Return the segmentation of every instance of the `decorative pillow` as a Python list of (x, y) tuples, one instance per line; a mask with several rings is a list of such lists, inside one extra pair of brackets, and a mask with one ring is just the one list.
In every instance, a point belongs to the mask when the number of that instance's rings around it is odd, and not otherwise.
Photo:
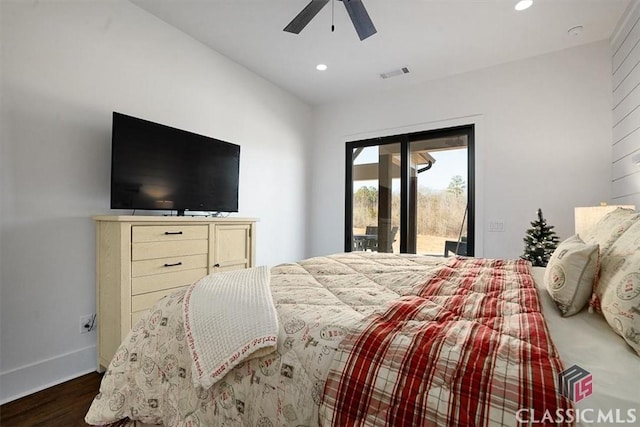
[[(605, 216), (603, 219), (594, 226), (595, 231), (590, 234), (592, 239), (597, 241), (600, 246), (600, 268), (596, 285), (594, 287), (594, 301), (596, 308), (600, 305), (600, 301), (611, 279), (619, 270), (624, 263), (629, 251), (626, 247), (626, 244), (618, 245), (617, 242), (623, 234), (635, 224), (640, 224), (640, 213), (634, 211), (630, 209), (618, 208)], [(609, 233), (609, 237), (605, 238), (607, 227), (610, 227)], [(591, 242), (585, 237), (585, 242)]]
[(580, 236), (585, 243), (598, 243), (601, 255), (604, 255), (618, 238), (635, 222), (640, 218), (640, 214), (632, 209), (618, 208), (607, 214), (589, 230)]
[(600, 278), (597, 288), (597, 293), (601, 295), (601, 307), (604, 317), (615, 332), (622, 336), (631, 347), (640, 355), (640, 221), (636, 221), (612, 246), (607, 255), (608, 270), (606, 275)]
[(550, 295), (558, 307), (563, 317), (574, 315), (583, 309), (592, 295), (594, 282), (598, 268), (599, 246), (595, 244), (587, 244), (575, 235), (560, 243), (552, 255), (545, 271), (544, 283)]

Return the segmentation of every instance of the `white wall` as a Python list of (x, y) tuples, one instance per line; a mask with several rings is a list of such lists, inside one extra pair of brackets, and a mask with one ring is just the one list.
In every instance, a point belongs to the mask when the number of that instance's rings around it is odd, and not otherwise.
[(640, 208), (640, 164), (635, 163), (640, 161), (640, 66), (640, 3), (636, 2), (612, 41), (613, 118), (612, 159), (612, 202), (616, 204), (633, 204)]
[[(476, 256), (517, 258), (524, 252), (523, 238), (539, 207), (561, 238), (568, 237), (573, 232), (573, 210), (575, 206), (591, 205), (610, 199), (611, 150), (611, 54), (608, 40), (597, 43), (489, 68), (419, 85), (408, 90), (398, 90), (353, 101), (321, 106), (315, 113), (316, 136), (312, 151), (313, 160), (310, 198), (311, 214), (309, 232), (310, 255), (324, 254), (343, 250), (345, 141), (472, 123), (476, 125)], [(505, 232), (488, 232), (488, 222), (498, 219), (505, 221)]]
[(306, 231), (307, 145), (311, 135), (311, 108), (307, 105), (157, 19), (126, 1), (93, 2), (79, 1), (51, 2), (1, 1), (2, 78), (1, 135), (1, 273), (0, 402), (95, 369), (95, 334), (79, 334), (79, 317), (95, 312), (95, 237), (91, 215), (109, 212), (110, 138), (111, 114), (114, 110), (233, 142), (241, 145), (240, 216), (259, 217), (257, 237), (257, 264), (272, 264), (304, 258)]

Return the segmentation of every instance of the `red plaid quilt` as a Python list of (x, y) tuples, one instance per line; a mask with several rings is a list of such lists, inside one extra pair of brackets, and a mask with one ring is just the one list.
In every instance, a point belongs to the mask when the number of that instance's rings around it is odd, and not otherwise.
[(563, 368), (544, 321), (528, 262), (521, 260), (499, 260), (458, 258), (432, 273), (424, 284), (415, 286), (410, 293), (393, 302), (385, 313), (370, 316), (359, 329), (345, 337), (335, 355), (325, 385), (320, 411), (321, 423), (340, 426), (520, 426), (533, 415), (540, 421), (534, 425), (568, 425), (564, 420), (571, 420), (572, 403), (560, 394), (557, 378)]

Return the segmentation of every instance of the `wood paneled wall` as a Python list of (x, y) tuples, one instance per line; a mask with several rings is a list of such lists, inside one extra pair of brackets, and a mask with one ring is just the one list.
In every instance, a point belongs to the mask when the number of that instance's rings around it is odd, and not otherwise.
[(627, 13), (626, 18), (612, 38), (612, 74), (613, 98), (612, 119), (613, 123), (612, 136), (612, 202), (616, 204), (634, 204), (640, 208), (640, 2), (633, 0), (633, 6)]

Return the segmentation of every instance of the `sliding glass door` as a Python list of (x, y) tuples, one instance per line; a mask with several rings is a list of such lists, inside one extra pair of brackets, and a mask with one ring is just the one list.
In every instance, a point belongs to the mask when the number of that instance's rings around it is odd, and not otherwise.
[(400, 224), (400, 206), (398, 198), (400, 185), (400, 144), (396, 143), (355, 147), (351, 150), (353, 180), (351, 180), (352, 202), (353, 209), (352, 226), (351, 250), (390, 252), (399, 252), (398, 232)]
[(363, 251), (416, 253), (445, 256), (453, 254), (473, 256), (473, 125), (430, 131), (346, 143), (345, 251)]

